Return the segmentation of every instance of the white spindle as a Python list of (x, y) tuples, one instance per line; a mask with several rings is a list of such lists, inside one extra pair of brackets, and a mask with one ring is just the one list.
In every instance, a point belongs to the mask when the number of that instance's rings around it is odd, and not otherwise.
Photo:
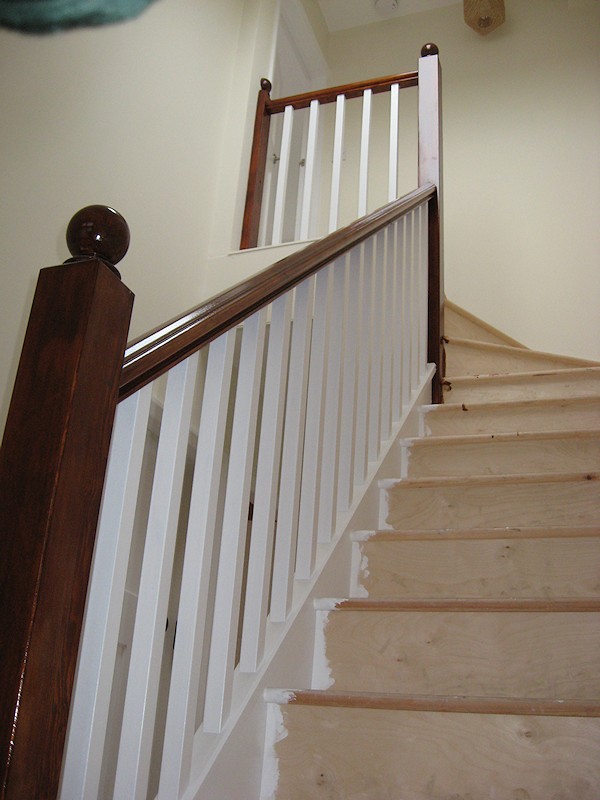
[(336, 230), (338, 226), (339, 205), (341, 177), (341, 170), (343, 154), (344, 132), (345, 106), (345, 95), (338, 95), (336, 102), (335, 126), (334, 137), (333, 162), (330, 202), (330, 211), (328, 232), (332, 232)]
[(137, 611), (133, 638), (114, 793), (114, 797), (142, 800), (147, 794), (158, 690), (165, 635), (165, 627), (182, 486), (198, 360), (195, 354), (171, 370), (169, 375), (160, 433), (138, 598)]
[(414, 391), (418, 385), (420, 368), (419, 367), (419, 313), (420, 309), (419, 296), (419, 272), (418, 268), (419, 254), (419, 240), (417, 222), (417, 212), (413, 210), (410, 214), (409, 221), (411, 236), (411, 260), (410, 264), (411, 280), (411, 391)]
[(276, 522), (276, 510), (287, 383), (292, 302), (293, 296), (289, 291), (273, 303), (269, 334), (267, 359), (264, 384), (264, 397), (256, 473), (256, 480), (245, 598), (242, 642), (240, 656), (240, 671), (256, 672), (263, 654), (270, 584), (274, 534)]
[(319, 493), (321, 476), (323, 429), (323, 417), (329, 331), (329, 299), (333, 266), (329, 265), (316, 274), (315, 298), (306, 412), (304, 452), (298, 526), (298, 536), (295, 574), (298, 579), (310, 579), (314, 568), (316, 551)]
[(372, 237), (373, 244), (371, 269), (372, 273), (372, 297), (370, 355), (370, 385), (369, 400), (370, 404), (369, 417), (368, 456), (369, 461), (376, 461), (379, 455), (381, 443), (381, 391), (382, 369), (382, 339), (383, 335), (382, 322), (383, 294), (383, 236), (381, 232)]
[(388, 201), (396, 200), (398, 193), (398, 127), (399, 105), (399, 84), (393, 84), (390, 89), (390, 127), (389, 150), (389, 168), (388, 191)]
[(206, 623), (212, 552), (217, 520), (220, 480), (225, 441), (236, 334), (235, 329), (221, 336), (209, 345), (205, 384), (198, 435), (184, 558), (174, 654), (158, 798), (168, 800), (179, 797), (189, 780), (198, 701), (201, 690), (201, 671), (202, 652)]
[(266, 310), (262, 309), (244, 322), (231, 439), (230, 454), (215, 598), (215, 606), (206, 689), (204, 731), (218, 733), (229, 713), (239, 617), (244, 554), (248, 525), (248, 517), (257, 417), (264, 349)]
[(355, 434), (356, 418), (357, 355), (359, 336), (358, 323), (360, 306), (359, 302), (361, 286), (361, 246), (356, 246), (350, 251), (346, 266), (348, 277), (346, 323), (344, 327), (343, 364), (343, 376), (340, 431), (339, 462), (338, 503), (343, 512), (352, 505), (354, 485)]
[(319, 113), (320, 105), (317, 100), (313, 100), (310, 105), (308, 134), (305, 167), (305, 171), (300, 228), (300, 239), (304, 240), (310, 237), (311, 208), (313, 207), (313, 181), (316, 162), (319, 125)]
[(98, 795), (103, 752), (127, 570), (151, 399), (151, 387), (147, 387), (121, 403), (117, 409), (98, 529), (73, 700), (60, 797), (64, 800), (79, 797), (94, 797)]
[(394, 340), (393, 316), (394, 304), (394, 287), (392, 259), (393, 255), (393, 225), (383, 230), (384, 254), (382, 261), (383, 267), (383, 293), (381, 310), (382, 314), (382, 348), (381, 411), (381, 439), (386, 442), (391, 436), (392, 424), (392, 389), (393, 367), (393, 353), (394, 345), (399, 346)]
[(393, 318), (392, 333), (394, 345), (392, 367), (392, 417), (394, 421), (400, 420), (402, 416), (403, 395), (402, 390), (403, 375), (402, 370), (402, 353), (404, 348), (403, 333), (403, 284), (402, 280), (403, 224), (402, 220), (394, 222), (389, 232), (392, 238), (391, 263), (393, 272)]
[(361, 245), (362, 269), (362, 282), (359, 303), (359, 314), (357, 319), (358, 337), (357, 394), (356, 409), (354, 481), (359, 486), (363, 484), (367, 475), (368, 463), (369, 401), (370, 368), (369, 357), (370, 356), (372, 295), (372, 272), (370, 268), (372, 257), (373, 243), (371, 238)]
[(420, 254), (421, 296), (420, 300), (421, 312), (420, 340), (421, 346), (420, 363), (421, 373), (420, 377), (423, 377), (427, 367), (428, 310), (428, 210), (427, 205), (423, 205), (419, 208), (420, 216)]
[(401, 302), (402, 337), (402, 406), (406, 407), (410, 399), (411, 394), (410, 371), (411, 314), (410, 302), (411, 294), (409, 247), (409, 225), (410, 217), (405, 217), (401, 220), (402, 230), (400, 259), (401, 267), (401, 279), (402, 283)]
[(369, 148), (372, 90), (367, 88), (363, 94), (362, 122), (361, 129), (361, 139), (359, 169), (358, 213), (359, 218), (367, 213), (368, 184)]
[(289, 169), (293, 118), (293, 106), (286, 106), (284, 113), (284, 117), (278, 175), (275, 199), (272, 240), (272, 244), (281, 244), (283, 237), (283, 229), (286, 206), (287, 185)]
[(290, 351), (289, 377), (287, 394), (277, 521), (277, 534), (274, 553), (270, 615), (272, 622), (282, 622), (286, 620), (291, 604), (298, 526), (298, 513), (301, 484), (310, 346), (312, 329), (313, 309), (316, 280), (314, 276), (296, 286), (293, 324)]
[(332, 292), (330, 305), (331, 313), (329, 343), (327, 358), (324, 417), (324, 428), (322, 449), (323, 453), (321, 471), (318, 531), (318, 541), (329, 542), (335, 530), (337, 507), (338, 463), (340, 423), (341, 382), (343, 330), (344, 326), (346, 270), (346, 255), (334, 262), (331, 268), (333, 272)]

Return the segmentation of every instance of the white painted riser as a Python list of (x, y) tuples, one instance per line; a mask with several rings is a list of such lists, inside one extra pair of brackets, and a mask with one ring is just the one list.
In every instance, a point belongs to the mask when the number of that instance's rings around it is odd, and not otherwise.
[(440, 406), (427, 406), (422, 409), (421, 426), (423, 434), (437, 436), (469, 434), (532, 432), (544, 432), (593, 429), (600, 427), (600, 398), (582, 398), (584, 399), (533, 401), (514, 403), (480, 404), (470, 403), (465, 405), (450, 403)]
[(430, 484), (413, 485), (406, 483), (385, 482), (383, 489), (380, 528), (399, 529), (414, 529), (447, 528), (475, 526), (505, 527), (559, 525), (595, 525), (600, 517), (600, 488), (598, 480), (588, 480), (582, 476), (568, 481), (549, 480), (535, 483), (522, 480), (504, 481), (500, 478), (482, 479), (480, 483), (463, 479), (430, 479)]
[[(450, 340), (445, 346), (446, 358), (446, 374), (450, 376), (476, 375), (483, 374), (505, 374), (519, 372), (528, 372), (566, 368), (576, 366), (585, 366), (586, 362), (543, 353), (505, 346), (480, 342)], [(591, 366), (591, 361), (586, 364)]]
[(446, 597), (600, 597), (600, 536), (584, 538), (532, 538), (423, 541), (380, 541), (376, 536), (369, 541), (355, 543), (358, 587), (353, 593), (371, 598)]
[(282, 707), (284, 736), (276, 745), (280, 774), (277, 800), (481, 800), (597, 800), (600, 795), (600, 718), (530, 717), (478, 714), (390, 711), (355, 708), (324, 708), (290, 705)]
[(600, 614), (596, 612), (571, 613), (462, 611), (388, 611), (341, 609), (319, 612), (318, 634), (323, 638), (329, 673), (322, 684), (317, 683), (315, 688), (330, 688), (337, 691), (370, 691), (427, 694), (586, 699), (600, 698)]
[(528, 373), (497, 376), (486, 376), (467, 378), (458, 378), (448, 377), (444, 382), (444, 403), (467, 403), (551, 399), (555, 398), (560, 399), (571, 397), (600, 397), (600, 368), (587, 368), (544, 373)]
[(406, 444), (402, 450), (403, 475), (414, 478), (423, 477), (474, 475), (495, 475), (525, 473), (563, 473), (569, 471), (600, 471), (600, 433), (595, 435), (583, 436), (556, 436), (532, 439), (501, 439), (488, 437), (485, 441), (470, 441), (446, 442), (438, 440), (422, 440)]

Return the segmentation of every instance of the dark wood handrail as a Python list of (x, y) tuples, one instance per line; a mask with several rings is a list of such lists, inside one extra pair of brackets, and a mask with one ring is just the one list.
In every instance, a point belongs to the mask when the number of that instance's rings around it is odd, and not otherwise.
[(283, 112), (287, 106), (291, 106), (295, 109), (299, 109), (309, 107), (312, 101), (316, 100), (323, 104), (335, 102), (338, 95), (343, 95), (348, 99), (359, 97), (367, 90), (371, 89), (374, 94), (390, 91), (391, 86), (398, 84), (401, 89), (418, 86), (418, 72), (413, 72), (381, 77), (342, 85), (267, 101), (265, 107), (265, 114), (274, 114)]
[(261, 272), (132, 343), (127, 349), (120, 384), (120, 399), (127, 397), (159, 376), (228, 329), (233, 327), (254, 312), (291, 288), (355, 245), (425, 202), (435, 200), (436, 188), (431, 183), (425, 185), (390, 203), (274, 264)]

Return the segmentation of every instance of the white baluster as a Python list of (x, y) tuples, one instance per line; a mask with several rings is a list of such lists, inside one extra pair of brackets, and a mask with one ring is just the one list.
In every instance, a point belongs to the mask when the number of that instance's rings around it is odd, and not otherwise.
[(361, 245), (362, 255), (362, 283), (359, 303), (360, 307), (359, 315), (360, 323), (357, 319), (358, 335), (357, 402), (356, 409), (355, 445), (354, 483), (359, 486), (363, 484), (367, 475), (368, 457), (369, 407), (371, 326), (372, 296), (372, 272), (370, 268), (372, 258), (373, 242), (371, 238)]
[(402, 268), (401, 278), (402, 282), (401, 304), (402, 310), (401, 314), (402, 324), (402, 403), (405, 408), (409, 402), (411, 394), (410, 369), (411, 335), (411, 310), (410, 306), (411, 292), (411, 282), (409, 250), (410, 237), (409, 232), (409, 218), (403, 217), (402, 222), (402, 247), (400, 255)]
[(291, 605), (298, 527), (298, 513), (301, 483), (310, 347), (316, 277), (312, 276), (295, 288), (295, 301), (290, 353), (289, 377), (287, 394), (277, 521), (277, 532), (274, 555), (270, 613), (272, 622), (282, 622), (286, 620)]
[(343, 154), (344, 132), (345, 106), (345, 95), (338, 95), (336, 102), (336, 109), (334, 138), (333, 161), (332, 180), (331, 187), (329, 223), (328, 232), (332, 232), (336, 230), (338, 226), (339, 206), (341, 175), (341, 169)]
[(295, 576), (300, 579), (309, 579), (314, 569), (318, 528), (318, 510), (322, 460), (323, 418), (329, 332), (329, 302), (332, 273), (332, 265), (322, 269), (317, 273), (316, 281), (313, 327), (312, 332), (306, 414), (304, 449), (298, 527), (298, 535)]
[(402, 366), (402, 355), (404, 347), (403, 332), (403, 271), (402, 256), (404, 244), (403, 237), (403, 221), (399, 220), (393, 223), (390, 231), (392, 238), (392, 249), (390, 255), (393, 274), (393, 317), (392, 336), (393, 340), (392, 363), (392, 418), (394, 422), (399, 421), (402, 416), (403, 397), (402, 392), (403, 377)]
[(311, 210), (314, 204), (313, 191), (313, 181), (315, 170), (317, 151), (319, 124), (319, 113), (320, 105), (317, 100), (313, 100), (310, 105), (308, 135), (303, 193), (300, 230), (300, 239), (304, 240), (309, 238), (310, 234)]
[(394, 330), (393, 324), (394, 294), (393, 266), (392, 262), (394, 246), (393, 241), (393, 223), (383, 231), (384, 250), (383, 269), (382, 328), (382, 359), (381, 402), (381, 439), (386, 442), (391, 436), (392, 424), (392, 393)]
[(383, 331), (382, 325), (383, 287), (382, 263), (383, 259), (383, 235), (379, 233), (372, 237), (371, 271), (372, 275), (372, 298), (370, 356), (369, 426), (368, 447), (368, 461), (374, 461), (378, 459), (381, 445), (381, 414), (382, 344)]
[(280, 244), (283, 239), (283, 229), (287, 197), (287, 183), (288, 179), (292, 133), (293, 115), (293, 106), (287, 106), (284, 111), (284, 117), (277, 185), (276, 189), (272, 240), (272, 244)]
[(388, 192), (388, 202), (396, 199), (398, 195), (398, 127), (399, 105), (399, 84), (393, 84), (390, 89), (390, 127), (389, 150), (389, 169)]
[(255, 438), (263, 359), (266, 321), (266, 310), (262, 309), (244, 322), (231, 438), (230, 457), (223, 517), (221, 545), (218, 567), (214, 615), (205, 698), (204, 731), (216, 733), (220, 732), (229, 712), (233, 679), (235, 650), (237, 640), (244, 555), (247, 532), (252, 470), (255, 448)]
[(421, 296), (420, 300), (421, 314), (421, 327), (420, 331), (421, 353), (420, 361), (421, 369), (421, 378), (425, 373), (427, 366), (428, 310), (428, 209), (426, 204), (419, 207), (420, 217), (420, 263), (419, 267), (421, 278)]
[(96, 797), (99, 791), (100, 777), (125, 585), (150, 407), (152, 388), (148, 386), (119, 404), (117, 408), (89, 587), (85, 621), (77, 670), (60, 795), (61, 799)]
[(420, 333), (419, 324), (420, 299), (419, 294), (419, 240), (417, 224), (417, 211), (413, 210), (409, 216), (409, 225), (411, 245), (411, 263), (410, 267), (411, 277), (411, 391), (413, 391), (418, 387), (420, 370), (419, 365), (419, 337)]
[(222, 463), (225, 446), (226, 428), (236, 335), (234, 330), (221, 336), (209, 345), (205, 384), (197, 444), (185, 549), (169, 699), (164, 741), (159, 793), (160, 800), (169, 800), (179, 797), (189, 780), (199, 694), (205, 690), (201, 683), (201, 659), (207, 616), (211, 563), (217, 516)]
[(330, 331), (327, 358), (324, 417), (323, 450), (321, 471), (318, 534), (318, 542), (329, 542), (335, 529), (337, 509), (338, 461), (341, 410), (342, 348), (344, 326), (346, 272), (346, 256), (342, 256), (332, 264), (333, 278), (330, 307), (331, 311), (329, 327)]
[(292, 291), (274, 301), (269, 332), (268, 350), (264, 384), (264, 397), (256, 473), (256, 483), (247, 576), (242, 639), (240, 657), (240, 671), (256, 672), (263, 655), (269, 594), (280, 468), (288, 369), (292, 303)]
[(142, 800), (147, 794), (158, 690), (165, 635), (165, 627), (182, 486), (198, 360), (198, 356), (194, 355), (171, 370), (169, 375), (160, 433), (140, 583), (115, 783), (114, 796), (120, 800)]
[(364, 216), (367, 211), (368, 183), (369, 148), (372, 90), (366, 89), (363, 94), (362, 124), (361, 129), (361, 140), (359, 170), (358, 213), (358, 217)]

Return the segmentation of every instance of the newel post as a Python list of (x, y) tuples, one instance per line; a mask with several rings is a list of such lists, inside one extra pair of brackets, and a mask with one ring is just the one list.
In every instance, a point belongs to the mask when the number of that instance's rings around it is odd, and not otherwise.
[(123, 357), (134, 296), (122, 282), (114, 265), (125, 254), (130, 239), (127, 224), (118, 213), (104, 206), (91, 206), (74, 215), (66, 235), (73, 258), (64, 264), (40, 271), (0, 454), (0, 615), (1, 658), (0, 729), (2, 756), (1, 800), (39, 800), (57, 797), (67, 724), (94, 541)]
[(245, 206), (244, 211), (240, 249), (247, 249), (257, 246), (266, 166), (270, 123), (270, 116), (268, 108), (272, 86), (268, 79), (263, 78), (258, 96), (251, 153)]
[(436, 403), (442, 402), (442, 383), (445, 371), (443, 338), (444, 324), (444, 298), (442, 186), (442, 125), (441, 102), (441, 72), (438, 47), (434, 44), (427, 44), (422, 47), (418, 70), (419, 102), (419, 161), (418, 184), (433, 183), (437, 188), (436, 196), (429, 201), (428, 221), (429, 269), (428, 320), (428, 361), (436, 364), (437, 368), (432, 387), (432, 400)]

